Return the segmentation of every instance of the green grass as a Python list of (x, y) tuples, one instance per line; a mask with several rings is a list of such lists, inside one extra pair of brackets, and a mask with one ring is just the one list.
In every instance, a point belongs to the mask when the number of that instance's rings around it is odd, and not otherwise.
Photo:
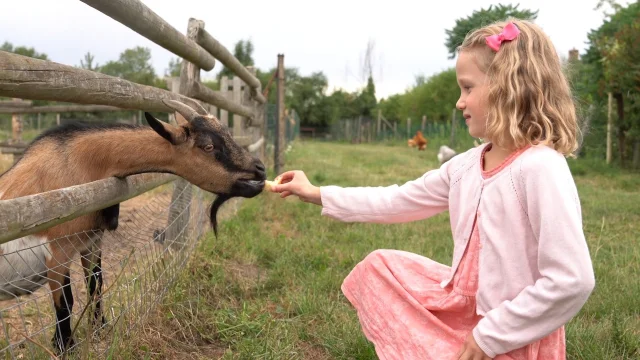
[[(219, 239), (210, 235), (201, 244), (174, 288), (168, 293), (155, 326), (171, 330), (171, 336), (153, 349), (161, 358), (187, 346), (191, 355), (229, 359), (376, 359), (373, 347), (363, 336), (355, 313), (340, 291), (341, 282), (353, 267), (374, 249), (391, 248), (415, 252), (446, 264), (451, 262), (452, 244), (448, 214), (409, 224), (391, 225), (342, 223), (320, 216), (320, 208), (291, 198), (282, 201), (276, 194), (264, 194), (245, 201), (237, 215), (221, 225)], [(640, 185), (640, 176), (584, 160), (570, 160), (582, 201), (584, 226), (596, 272), (597, 286), (587, 304), (567, 326), (568, 359), (640, 359)], [(437, 166), (434, 146), (422, 153), (404, 146), (360, 145), (306, 142), (296, 144), (287, 156), (286, 169), (303, 169), (315, 185), (333, 184), (346, 186), (402, 184)], [(142, 338), (127, 347), (132, 357), (145, 358), (150, 353), (146, 338)]]

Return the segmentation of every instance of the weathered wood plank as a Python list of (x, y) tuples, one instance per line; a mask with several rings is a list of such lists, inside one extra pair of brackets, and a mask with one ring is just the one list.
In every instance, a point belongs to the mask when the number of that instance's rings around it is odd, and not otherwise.
[[(241, 104), (243, 99), (242, 81), (240, 77), (234, 76), (231, 81), (232, 85), (231, 99), (234, 103)], [(233, 121), (233, 128), (232, 133), (236, 136), (249, 136), (248, 132), (245, 134), (245, 123), (246, 119), (239, 114), (234, 114)]]
[(126, 109), (122, 109), (117, 107), (104, 105), (52, 105), (31, 107), (19, 108), (4, 107), (0, 104), (0, 114), (6, 114), (13, 113), (17, 114), (38, 113), (54, 113), (77, 112), (103, 112), (126, 111)]
[(122, 179), (113, 177), (84, 184), (8, 200), (0, 200), (0, 243), (4, 243), (19, 237), (35, 233), (78, 217), (124, 201), (164, 184), (177, 179), (176, 175), (160, 174), (142, 174), (130, 176)]
[[(220, 80), (220, 89), (219, 93), (221, 97), (227, 99), (230, 97), (229, 86), (229, 78), (226, 76), (222, 76)], [(219, 121), (220, 119), (221, 123), (228, 127), (229, 127), (229, 115), (228, 111), (223, 108), (220, 108), (220, 116)]]
[(71, 102), (78, 104), (90, 104), (115, 106), (119, 108), (173, 113), (173, 110), (162, 103), (161, 99), (172, 99), (184, 102), (184, 96), (151, 86), (141, 85), (119, 78), (53, 62), (0, 51), (0, 96), (15, 97), (25, 99)]
[(251, 108), (227, 99), (223, 94), (217, 91), (214, 91), (205, 86), (200, 83), (192, 83), (192, 88), (189, 94), (192, 97), (209, 103), (233, 113), (250, 118), (254, 118), (254, 110)]
[(259, 140), (254, 143), (247, 146), (248, 151), (253, 153), (260, 149), (260, 148), (264, 142), (264, 137), (260, 137)]
[(191, 62), (196, 64), (201, 68), (209, 71), (213, 69), (215, 64), (215, 58), (194, 41), (189, 39), (173, 27), (145, 5), (140, 0), (80, 0), (83, 2), (128, 27), (134, 31), (173, 53)]
[(4, 100), (0, 100), (0, 108), (27, 108), (32, 106), (32, 101), (20, 100), (16, 101), (16, 99), (8, 101)]
[(240, 146), (243, 147), (247, 147), (254, 143), (254, 141), (252, 137), (250, 136), (238, 136), (234, 135), (233, 138), (236, 143)]
[[(175, 183), (172, 195), (167, 222), (167, 227), (165, 231), (165, 239), (174, 249), (179, 250), (184, 246), (186, 237), (188, 236), (188, 226), (190, 215), (190, 206), (192, 198), (193, 185), (184, 179), (180, 178)], [(176, 92), (183, 95), (187, 95), (190, 83), (200, 82), (200, 68), (195, 64), (189, 61), (183, 61), (181, 65), (181, 73), (176, 87), (172, 87), (172, 92)], [(191, 18), (188, 23), (187, 36), (189, 39), (194, 40), (199, 30), (205, 26), (203, 21)]]
[(19, 143), (13, 142), (0, 142), (0, 147), (13, 148), (19, 148), (23, 149), (27, 148), (29, 144), (28, 143), (20, 142)]
[(266, 99), (260, 91), (261, 85), (259, 79), (255, 76), (234, 56), (221, 44), (204, 29), (200, 29), (196, 41), (211, 54), (217, 58), (222, 63), (239, 77), (252, 88), (251, 94), (254, 99), (263, 104), (266, 103)]
[(9, 147), (0, 147), (0, 153), (5, 154), (22, 154), (25, 152), (25, 148)]

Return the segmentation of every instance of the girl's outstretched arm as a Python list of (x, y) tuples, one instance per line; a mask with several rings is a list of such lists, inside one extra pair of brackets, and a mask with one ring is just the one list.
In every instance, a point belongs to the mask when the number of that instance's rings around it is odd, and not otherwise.
[(273, 187), (273, 191), (281, 193), (283, 198), (294, 194), (304, 201), (322, 206), (322, 214), (341, 221), (352, 222), (398, 223), (413, 221), (430, 217), (447, 210), (449, 203), (449, 169), (455, 161), (450, 160), (437, 169), (429, 171), (419, 178), (408, 182), (401, 186), (395, 185), (384, 187), (351, 187), (325, 186), (319, 187), (312, 185), (302, 171), (294, 171), (286, 172), (279, 176), (282, 183)]

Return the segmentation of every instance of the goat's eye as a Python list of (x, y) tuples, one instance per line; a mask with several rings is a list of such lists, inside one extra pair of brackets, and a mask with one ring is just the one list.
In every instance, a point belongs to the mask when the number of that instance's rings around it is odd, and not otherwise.
[(214, 150), (214, 145), (210, 144), (204, 147), (204, 151), (206, 152), (210, 152)]

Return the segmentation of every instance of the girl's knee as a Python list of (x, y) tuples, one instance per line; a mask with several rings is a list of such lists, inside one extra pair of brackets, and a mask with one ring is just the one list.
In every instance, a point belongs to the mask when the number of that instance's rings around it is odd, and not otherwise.
[(394, 250), (381, 249), (377, 249), (368, 254), (363, 260), (362, 262), (365, 263), (379, 263), (389, 256), (393, 251)]

